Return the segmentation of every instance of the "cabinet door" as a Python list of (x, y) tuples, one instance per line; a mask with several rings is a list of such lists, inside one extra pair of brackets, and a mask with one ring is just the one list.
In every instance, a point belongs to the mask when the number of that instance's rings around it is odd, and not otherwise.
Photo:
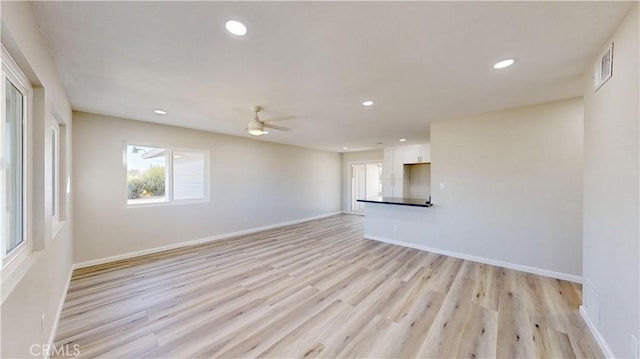
[(394, 157), (393, 159), (394, 153), (393, 149), (385, 149), (384, 152), (383, 162), (382, 173), (382, 177), (387, 179), (391, 179), (393, 177), (392, 174), (394, 170), (393, 164)]
[(411, 164), (418, 163), (419, 161), (419, 145), (413, 145), (411, 146), (407, 146), (403, 148), (403, 163), (406, 164)]
[(404, 177), (404, 170), (403, 153), (403, 149), (401, 148), (397, 148), (393, 150), (393, 177), (395, 181), (400, 180), (400, 183)]
[(383, 178), (382, 181), (382, 196), (385, 197), (393, 197), (393, 180), (390, 178)]
[(392, 189), (392, 197), (396, 197), (400, 198), (404, 197), (403, 188), (403, 181), (401, 180), (399, 181), (397, 180), (393, 182)]
[(431, 161), (431, 145), (429, 144), (422, 144), (424, 145), (419, 145), (419, 157), (420, 163), (430, 163)]

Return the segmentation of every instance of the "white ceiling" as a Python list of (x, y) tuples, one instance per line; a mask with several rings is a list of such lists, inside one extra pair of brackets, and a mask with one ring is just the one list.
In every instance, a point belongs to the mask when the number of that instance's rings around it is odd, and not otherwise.
[[(245, 133), (246, 119), (237, 110), (248, 112), (251, 105), (263, 105), (262, 118), (294, 115), (297, 119), (277, 123), (292, 128), (291, 132), (274, 131), (257, 139), (333, 151), (354, 150), (399, 145), (398, 138), (407, 138), (410, 144), (429, 140), (429, 122), (581, 95), (591, 68), (590, 62), (635, 2), (580, 2), (38, 2), (33, 5), (39, 25), (48, 42), (74, 109), (254, 138)], [(245, 38), (228, 34), (223, 25), (229, 18), (243, 21), (249, 29)], [(516, 65), (499, 71), (491, 66), (500, 59), (516, 57)], [(153, 114), (155, 107), (169, 111), (167, 116)], [(364, 99), (376, 101), (372, 107), (360, 106)]]

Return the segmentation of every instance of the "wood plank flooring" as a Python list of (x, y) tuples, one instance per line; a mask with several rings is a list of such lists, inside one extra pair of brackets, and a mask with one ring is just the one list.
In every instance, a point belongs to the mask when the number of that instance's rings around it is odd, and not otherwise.
[(270, 358), (335, 357), (400, 358), (424, 357), (435, 358), (569, 358), (574, 357), (599, 358), (603, 356), (578, 313), (581, 296), (580, 285), (516, 271), (363, 239), (363, 218), (358, 216), (339, 215), (296, 225), (78, 270), (74, 272), (57, 332), (56, 345), (80, 345), (80, 357), (167, 358), (235, 358), (266, 357)]

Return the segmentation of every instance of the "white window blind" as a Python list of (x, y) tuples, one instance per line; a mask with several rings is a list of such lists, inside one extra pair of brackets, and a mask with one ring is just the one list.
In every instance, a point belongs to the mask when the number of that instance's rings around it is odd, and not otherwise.
[(173, 157), (173, 197), (175, 200), (190, 199), (205, 199), (205, 154), (198, 152), (175, 151)]

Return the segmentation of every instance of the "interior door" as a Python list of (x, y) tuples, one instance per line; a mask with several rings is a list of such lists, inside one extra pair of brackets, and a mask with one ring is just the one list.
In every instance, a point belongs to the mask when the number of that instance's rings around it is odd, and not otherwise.
[(365, 165), (357, 164), (359, 165), (352, 165), (352, 212), (364, 212), (364, 203), (356, 201), (359, 199), (366, 199), (366, 169)]
[(377, 162), (373, 163), (353, 164), (351, 167), (352, 172), (351, 199), (351, 212), (361, 213), (364, 212), (365, 204), (356, 200), (361, 199), (375, 199), (381, 196), (383, 187), (382, 178), (382, 163)]

